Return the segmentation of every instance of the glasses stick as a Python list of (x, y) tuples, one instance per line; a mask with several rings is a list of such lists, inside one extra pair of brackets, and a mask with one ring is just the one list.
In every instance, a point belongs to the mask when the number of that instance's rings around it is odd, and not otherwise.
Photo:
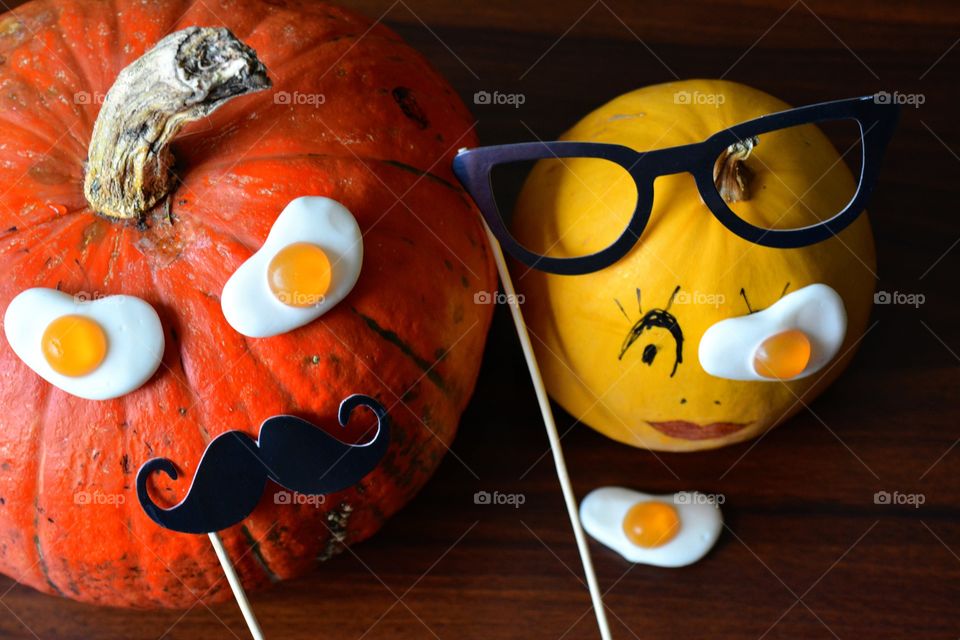
[(554, 460), (556, 470), (578, 549), (602, 640), (611, 640), (611, 635), (602, 598), (585, 535), (579, 518), (577, 505), (567, 468), (550, 402), (531, 343), (527, 327), (520, 310), (512, 280), (498, 241), (484, 221), (483, 222), (494, 256), (501, 281), (525, 358), (533, 385), (535, 389)]
[(231, 562), (218, 532), (209, 532), (209, 536), (211, 543), (222, 566), (228, 582), (254, 640), (264, 640), (264, 636), (234, 567)]

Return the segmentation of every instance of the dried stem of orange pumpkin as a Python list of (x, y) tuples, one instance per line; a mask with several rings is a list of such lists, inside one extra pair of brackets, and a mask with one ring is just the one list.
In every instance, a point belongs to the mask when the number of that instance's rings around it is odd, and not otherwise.
[(721, 196), (725, 202), (731, 203), (750, 199), (750, 184), (753, 174), (745, 162), (759, 141), (757, 137), (750, 137), (730, 145), (718, 158), (715, 163), (713, 173), (714, 182)]
[(185, 124), (208, 115), (232, 98), (269, 88), (271, 83), (254, 50), (240, 41), (227, 29), (192, 27), (170, 34), (122, 71), (107, 94), (95, 124), (89, 150), (83, 191), (91, 207), (99, 213), (116, 219), (138, 219), (170, 191), (173, 181), (171, 170), (174, 160), (168, 147), (171, 140)]

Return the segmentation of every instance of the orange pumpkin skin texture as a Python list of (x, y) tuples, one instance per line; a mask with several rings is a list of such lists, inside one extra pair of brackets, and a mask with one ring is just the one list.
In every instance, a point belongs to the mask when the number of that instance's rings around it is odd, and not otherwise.
[[(360, 418), (343, 430), (336, 424), (336, 407), (349, 393), (371, 394), (388, 407), (393, 423), (391, 448), (381, 465), (357, 487), (329, 497), (320, 506), (275, 504), (273, 485), (251, 518), (222, 534), (246, 587), (252, 589), (302, 574), (346, 544), (366, 539), (415, 494), (437, 467), (474, 386), (492, 307), (473, 304), (473, 292), (495, 287), (495, 274), (474, 207), (455, 184), (449, 166), (454, 148), (476, 144), (470, 115), (446, 82), (390, 30), (340, 8), (312, 2), (94, 2), (38, 0), (0, 18), (0, 308), (29, 287), (57, 287), (69, 293), (137, 295), (156, 307), (165, 328), (166, 350), (160, 370), (144, 387), (116, 401), (94, 402), (72, 397), (35, 376), (0, 336), (0, 571), (41, 591), (103, 605), (181, 608), (231, 597), (207, 538), (164, 531), (145, 516), (136, 499), (134, 480), (139, 464), (155, 455), (171, 459), (186, 473), (179, 481), (153, 478), (154, 496), (170, 505), (183, 497), (207, 441), (226, 430), (241, 429), (255, 436), (263, 419), (282, 413), (299, 414), (347, 441), (357, 441), (372, 421)], [(172, 146), (180, 185), (139, 224), (113, 221), (92, 213), (83, 196), (84, 163), (100, 101), (120, 71), (165, 35), (190, 26), (225, 26), (258, 52), (273, 82), (273, 89), (241, 97), (185, 129)], [(245, 339), (228, 325), (220, 310), (219, 293), (231, 273), (258, 248), (286, 203), (301, 195), (324, 195), (346, 204), (365, 233), (364, 267), (353, 293), (318, 321), (274, 339)], [(281, 98), (285, 95), (323, 96), (323, 102)]]
[[(802, 409), (845, 369), (864, 333), (872, 306), (876, 271), (873, 238), (866, 212), (836, 237), (808, 247), (784, 250), (753, 245), (725, 228), (706, 207), (689, 173), (657, 178), (650, 220), (638, 244), (618, 263), (596, 273), (571, 278), (520, 268), (516, 286), (525, 296), (524, 311), (548, 391), (571, 415), (617, 441), (653, 450), (684, 451), (711, 449), (756, 437)], [(791, 381), (739, 381), (710, 376), (700, 365), (697, 348), (706, 329), (719, 321), (749, 313), (740, 289), (744, 289), (754, 310), (769, 307), (784, 294), (815, 283), (826, 283), (842, 296), (847, 316), (847, 333), (836, 357), (813, 376)], [(622, 95), (584, 117), (562, 139), (616, 143), (642, 151), (698, 142), (727, 127), (789, 106), (758, 90), (726, 81), (692, 80), (651, 86)], [(637, 196), (627, 173), (594, 163), (581, 170), (575, 160), (547, 161), (536, 164), (518, 200), (512, 232), (528, 247), (576, 247), (583, 255), (612, 242), (624, 230)], [(804, 204), (814, 210), (853, 193), (853, 177), (825, 136), (811, 126), (782, 139), (763, 138), (746, 165), (754, 173), (752, 198), (732, 205), (757, 223), (784, 209), (756, 207), (756, 202), (790, 202), (791, 193), (801, 194)], [(626, 336), (646, 311), (667, 306), (676, 291), (670, 310), (683, 332), (682, 359), (672, 376), (676, 341), (665, 328), (650, 329), (621, 355)], [(721, 103), (683, 104), (676, 95), (726, 97)], [(817, 187), (807, 190), (768, 178), (773, 165), (785, 179)], [(648, 365), (642, 357), (647, 344), (658, 351)], [(831, 167), (824, 175), (817, 167)], [(789, 215), (803, 215), (804, 207)]]

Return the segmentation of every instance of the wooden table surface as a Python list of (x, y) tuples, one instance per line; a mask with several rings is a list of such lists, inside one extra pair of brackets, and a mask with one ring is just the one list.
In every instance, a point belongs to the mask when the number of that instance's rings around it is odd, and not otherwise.
[[(481, 139), (488, 143), (515, 141), (555, 136), (591, 109), (626, 90), (675, 78), (722, 76), (758, 87), (795, 104), (894, 90), (925, 95), (922, 107), (906, 109), (871, 207), (879, 254), (879, 290), (923, 294), (922, 306), (876, 306), (874, 326), (848, 372), (808, 409), (760, 440), (712, 452), (656, 456), (616, 444), (580, 425), (563, 438), (578, 496), (604, 484), (626, 484), (655, 493), (691, 489), (723, 494), (727, 528), (713, 553), (691, 568), (672, 570), (629, 565), (607, 549), (592, 545), (616, 638), (956, 638), (960, 633), (960, 453), (958, 268), (960, 264), (960, 92), (954, 86), (960, 70), (960, 9), (954, 2), (706, 1), (559, 0), (521, 3), (504, 0), (353, 0), (355, 8), (394, 27), (448, 77), (478, 117)], [(318, 567), (312, 575), (252, 597), (268, 638), (440, 638), (529, 639), (597, 638), (595, 624), (536, 404), (509, 320), (502, 308), (496, 318), (475, 396), (448, 457), (422, 493), (374, 538)], [(197, 605), (188, 612), (136, 612), (100, 609), (38, 594), (3, 578), (0, 586), (0, 638), (247, 638), (237, 607)], [(523, 107), (473, 107), (473, 94), (480, 90), (523, 93)], [(523, 494), (520, 508), (474, 504), (474, 493), (481, 490)], [(875, 504), (873, 494), (879, 490), (923, 495), (922, 507)], [(559, 412), (562, 431), (573, 421)]]

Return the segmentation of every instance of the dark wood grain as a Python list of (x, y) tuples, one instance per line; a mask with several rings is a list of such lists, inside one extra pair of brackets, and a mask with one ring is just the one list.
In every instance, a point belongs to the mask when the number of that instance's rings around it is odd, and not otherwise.
[[(674, 78), (721, 76), (754, 85), (796, 104), (894, 89), (925, 94), (926, 104), (906, 111), (870, 211), (878, 240), (880, 289), (924, 294), (922, 307), (877, 306), (875, 322), (850, 370), (811, 407), (761, 440), (705, 454), (653, 454), (615, 444), (580, 425), (563, 438), (578, 495), (602, 484), (627, 484), (655, 493), (691, 488), (724, 494), (728, 529), (707, 559), (682, 571), (629, 566), (606, 548), (592, 547), (617, 638), (956, 638), (960, 633), (960, 447), (953, 448), (960, 436), (960, 309), (957, 279), (960, 257), (960, 126), (956, 80), (960, 74), (960, 11), (955, 2), (855, 2), (747, 0), (741, 3), (562, 0), (547, 3), (357, 0), (356, 8), (395, 27), (451, 80), (469, 105), (478, 89), (524, 93), (523, 107), (476, 107), (481, 139), (490, 143), (554, 137), (591, 109), (626, 90)], [(430, 638), (549, 639), (598, 637), (534, 397), (506, 313), (497, 317), (476, 394), (448, 458), (425, 490), (375, 538), (321, 566), (311, 576), (254, 596), (254, 604), (269, 638)], [(247, 638), (235, 606), (147, 613), (99, 609), (45, 596), (0, 578), (0, 638)], [(519, 508), (474, 505), (476, 490), (522, 493), (526, 502)], [(926, 502), (919, 508), (876, 505), (875, 491), (922, 492)], [(560, 413), (563, 431), (573, 423)]]

